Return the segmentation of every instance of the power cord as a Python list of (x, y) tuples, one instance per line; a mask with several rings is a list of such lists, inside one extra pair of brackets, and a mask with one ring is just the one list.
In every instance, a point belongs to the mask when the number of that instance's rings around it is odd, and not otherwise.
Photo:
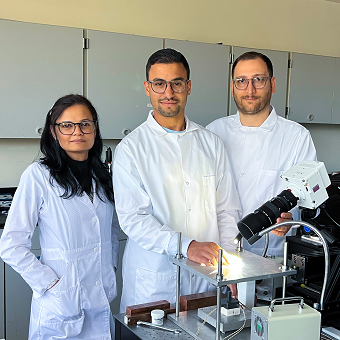
[(244, 318), (244, 322), (242, 326), (237, 330), (231, 334), (223, 338), (222, 340), (228, 340), (232, 338), (238, 334), (244, 329), (246, 322), (246, 315), (244, 309), (244, 308), (241, 304), (240, 307), (243, 313)]
[[(238, 300), (241, 309), (243, 313), (244, 319), (243, 325), (237, 330), (223, 338), (222, 340), (228, 340), (232, 338), (238, 334), (244, 329), (246, 322), (246, 315), (244, 309), (245, 308), (252, 310), (246, 306), (239, 301)], [(195, 335), (195, 340), (197, 340), (197, 338), (202, 328), (206, 322), (208, 318), (211, 314), (217, 310), (217, 307), (216, 307), (208, 314), (198, 329)]]
[(198, 329), (195, 335), (195, 340), (197, 340), (197, 336), (198, 338), (199, 333), (206, 322), (208, 318), (213, 312), (217, 310), (217, 307), (213, 309), (206, 317), (199, 328)]

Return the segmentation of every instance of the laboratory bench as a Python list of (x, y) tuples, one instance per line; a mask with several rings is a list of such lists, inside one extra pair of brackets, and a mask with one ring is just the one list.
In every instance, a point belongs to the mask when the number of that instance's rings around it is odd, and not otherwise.
[[(162, 339), (166, 340), (170, 339), (175, 340), (187, 340), (195, 339), (195, 334), (203, 321), (197, 315), (197, 310), (186, 312), (180, 312), (179, 322), (186, 324), (184, 329), (180, 327), (173, 321), (176, 317), (175, 314), (168, 315), (168, 318), (164, 318), (163, 326), (171, 329), (180, 329), (181, 331), (178, 335), (171, 332), (145, 326), (141, 325), (126, 325), (124, 322), (124, 313), (114, 315), (115, 321), (115, 340), (137, 340)], [(215, 339), (215, 328), (207, 324), (201, 330), (197, 339), (206, 340)], [(250, 340), (250, 328), (245, 328), (232, 339), (237, 340)], [(233, 333), (233, 330), (220, 335), (221, 340), (225, 337)]]

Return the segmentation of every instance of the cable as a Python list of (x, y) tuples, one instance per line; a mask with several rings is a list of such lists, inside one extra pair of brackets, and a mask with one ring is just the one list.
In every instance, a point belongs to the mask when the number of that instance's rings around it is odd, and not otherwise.
[(200, 331), (206, 322), (208, 318), (213, 312), (217, 310), (217, 307), (213, 309), (206, 317), (199, 328), (198, 329), (195, 335), (195, 340), (197, 340), (197, 338), (199, 334)]
[[(240, 307), (243, 313), (244, 318), (244, 322), (242, 326), (237, 330), (223, 338), (222, 340), (228, 340), (232, 338), (238, 334), (244, 329), (246, 322), (246, 315), (244, 309), (245, 308), (249, 309), (247, 310), (251, 310), (251, 309), (243, 304), (239, 301)], [(197, 340), (197, 338), (202, 328), (206, 322), (208, 318), (211, 314), (217, 310), (217, 308), (214, 308), (206, 317), (198, 329), (195, 335), (195, 340)]]
[(326, 214), (332, 221), (334, 223), (338, 226), (340, 227), (340, 226), (330, 215), (327, 211), (325, 207), (324, 210), (324, 211)]
[(252, 312), (252, 308), (249, 307), (244, 304), (238, 300), (239, 304), (243, 307), (251, 312)]
[(231, 334), (230, 334), (222, 339), (223, 340), (228, 340), (232, 338), (238, 334), (244, 329), (246, 322), (246, 316), (243, 306), (240, 306), (241, 309), (243, 313), (244, 317), (244, 322), (242, 326), (237, 330)]

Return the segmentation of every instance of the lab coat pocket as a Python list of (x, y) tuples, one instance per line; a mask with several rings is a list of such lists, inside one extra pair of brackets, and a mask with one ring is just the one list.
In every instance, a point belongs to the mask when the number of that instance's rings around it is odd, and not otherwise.
[(208, 176), (203, 176), (203, 185), (204, 199), (205, 205), (209, 212), (210, 211), (215, 211), (216, 209), (216, 176), (214, 175), (206, 175)]
[(139, 267), (137, 267), (136, 272), (136, 280), (135, 299), (135, 303), (143, 303), (155, 301), (163, 299), (173, 303), (174, 299), (176, 290), (176, 272), (165, 273), (155, 272), (150, 271)]
[(116, 277), (114, 268), (113, 263), (112, 255), (112, 251), (110, 250), (111, 251), (106, 251), (102, 253), (103, 264), (102, 269), (102, 277), (103, 285), (108, 301), (110, 302), (115, 298), (117, 294), (116, 289)]
[(262, 204), (274, 197), (275, 195), (279, 193), (280, 189), (282, 189), (282, 186), (280, 176), (283, 172), (284, 171), (277, 170), (279, 171), (273, 170), (260, 170), (257, 179), (258, 183), (257, 184), (257, 188), (261, 188), (261, 190), (256, 190), (255, 195), (256, 199)]
[(57, 284), (43, 294), (41, 305), (42, 306), (41, 319), (41, 324), (60, 323), (67, 321), (74, 321), (81, 318), (82, 314), (80, 296), (80, 287), (77, 272), (76, 264), (71, 262), (67, 264), (67, 265), (65, 274), (60, 279)]
[(84, 319), (85, 316), (84, 311), (81, 311), (80, 315), (73, 318), (68, 319), (68, 320), (61, 323), (56, 322), (40, 323), (40, 330), (41, 338), (38, 339), (47, 340), (54, 340), (61, 339), (74, 338), (78, 336), (81, 332), (83, 327)]

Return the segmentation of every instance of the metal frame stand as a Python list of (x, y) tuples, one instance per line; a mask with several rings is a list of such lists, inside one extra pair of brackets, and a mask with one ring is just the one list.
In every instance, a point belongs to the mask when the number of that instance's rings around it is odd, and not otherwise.
[[(181, 269), (179, 265), (177, 265), (177, 269), (176, 286), (176, 317), (179, 317), (180, 305), (180, 275)], [(178, 235), (178, 241), (176, 259), (178, 259), (178, 260), (182, 258), (181, 247), (181, 232), (179, 232)]]
[(180, 281), (181, 267), (198, 276), (203, 278), (216, 287), (217, 293), (216, 322), (207, 322), (215, 327), (215, 330), (210, 329), (209, 327), (201, 329), (201, 334), (200, 339), (211, 339), (220, 340), (220, 335), (222, 318), (221, 311), (221, 300), (222, 288), (230, 284), (257, 280), (274, 277), (279, 277), (297, 274), (296, 270), (290, 268), (286, 270), (281, 266), (275, 262), (242, 250), (240, 243), (237, 249), (231, 249), (227, 251), (230, 256), (235, 256), (242, 261), (242, 271), (238, 264), (235, 272), (232, 267), (228, 268), (223, 268), (223, 250), (219, 249), (218, 267), (203, 266), (197, 263), (183, 257), (181, 253), (181, 234), (178, 233), (178, 246), (176, 256), (169, 256), (169, 260), (177, 267), (176, 298), (176, 313), (168, 315), (168, 318), (194, 337), (197, 329), (196, 326), (197, 311), (181, 312), (180, 314)]
[[(216, 324), (216, 334), (215, 339), (218, 340), (220, 339), (220, 333), (221, 313), (221, 287), (219, 286), (217, 286), (217, 308), (216, 313), (217, 311)], [(218, 266), (218, 272), (216, 276), (217, 283), (223, 280), (222, 264), (223, 250), (221, 249), (219, 249)]]

